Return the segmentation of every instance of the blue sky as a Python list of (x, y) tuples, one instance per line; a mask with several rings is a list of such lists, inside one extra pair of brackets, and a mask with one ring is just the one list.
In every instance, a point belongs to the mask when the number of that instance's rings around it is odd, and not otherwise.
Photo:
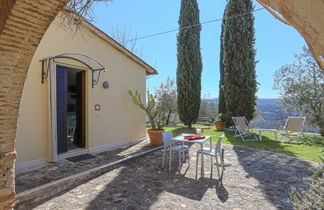
[[(103, 3), (97, 3), (94, 7), (94, 13), (96, 17), (92, 23), (105, 32), (109, 34), (113, 28), (126, 29), (137, 35), (139, 37), (178, 28), (178, 21), (180, 5), (180, 0), (114, 0), (113, 2)], [(254, 13), (255, 17), (256, 45), (256, 59), (259, 61), (256, 67), (257, 79), (259, 84), (257, 95), (260, 98), (277, 98), (279, 94), (272, 89), (273, 83), (273, 74), (280, 66), (294, 62), (294, 53), (301, 53), (305, 41), (295, 29), (282, 23), (265, 10), (262, 10)], [(142, 59), (157, 69), (160, 74), (152, 77), (147, 80), (147, 89), (152, 90), (168, 77), (176, 80), (176, 68), (177, 64), (176, 51), (176, 36), (178, 32), (174, 32), (136, 41), (138, 48), (143, 49)], [(202, 26), (201, 37), (201, 52), (203, 61), (202, 84), (202, 96), (206, 96), (211, 98), (218, 97), (219, 70), (220, 35), (221, 29), (221, 21), (210, 23)], [(200, 22), (221, 18), (226, 4), (226, 0), (198, 0), (200, 12)], [(262, 8), (260, 4), (255, 1), (255, 9)]]

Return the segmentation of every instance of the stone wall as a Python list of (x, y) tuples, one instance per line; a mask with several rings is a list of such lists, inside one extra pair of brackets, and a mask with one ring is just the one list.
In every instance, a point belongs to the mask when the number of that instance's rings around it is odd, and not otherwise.
[(15, 139), (19, 106), (21, 96), (26, 74), (33, 55), (43, 35), (58, 12), (66, 4), (68, 0), (2, 0), (0, 3), (0, 178), (0, 209), (9, 209), (13, 207), (15, 198), (14, 179), (14, 163), (16, 158), (15, 147)]

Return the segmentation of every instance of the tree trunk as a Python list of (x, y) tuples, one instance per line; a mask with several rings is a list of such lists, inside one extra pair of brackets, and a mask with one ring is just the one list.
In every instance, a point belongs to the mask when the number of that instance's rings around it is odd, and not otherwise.
[(324, 136), (324, 120), (319, 119), (318, 124), (318, 126), (320, 130), (320, 135), (323, 136)]
[(315, 115), (315, 119), (316, 123), (320, 130), (320, 135), (323, 136), (324, 136), (324, 119), (322, 119), (321, 114), (323, 113), (317, 113), (319, 114)]

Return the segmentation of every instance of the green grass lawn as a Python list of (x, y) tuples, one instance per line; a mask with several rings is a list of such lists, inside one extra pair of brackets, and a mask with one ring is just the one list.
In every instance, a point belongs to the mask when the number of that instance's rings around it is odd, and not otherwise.
[[(270, 151), (292, 156), (298, 157), (303, 159), (321, 163), (323, 162), (320, 157), (324, 158), (324, 152), (320, 151), (324, 149), (324, 138), (316, 134), (304, 134), (308, 140), (309, 144), (304, 143), (296, 145), (296, 144), (279, 143), (274, 140), (273, 132), (266, 132), (262, 133), (262, 141), (242, 141), (242, 139), (234, 136), (234, 132), (225, 131), (225, 138), (223, 139), (223, 143), (226, 144), (238, 145)], [(190, 129), (179, 125), (175, 125), (175, 126), (163, 128), (167, 131), (172, 131), (174, 136), (178, 135), (182, 133), (196, 133), (194, 128)], [(204, 129), (203, 135), (211, 135), (214, 142), (224, 133), (222, 132), (217, 132), (213, 126), (211, 129)], [(196, 125), (193, 127), (204, 127), (202, 126)]]

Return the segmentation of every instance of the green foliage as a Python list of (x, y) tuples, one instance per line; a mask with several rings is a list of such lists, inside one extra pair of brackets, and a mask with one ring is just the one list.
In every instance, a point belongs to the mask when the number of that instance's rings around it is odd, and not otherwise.
[(218, 113), (215, 118), (215, 122), (228, 122), (230, 119), (230, 117), (225, 113)]
[[(225, 112), (227, 116), (227, 124), (232, 124), (231, 116), (246, 116), (249, 121), (253, 118), (255, 110), (257, 85), (255, 67), (256, 63), (255, 58), (255, 51), (254, 47), (255, 43), (254, 26), (254, 17), (252, 11), (254, 7), (251, 0), (229, 0), (224, 15), (227, 20), (224, 22), (222, 36), (222, 45), (223, 43), (222, 54), (223, 87), (226, 111)], [(237, 15), (248, 14), (243, 16), (233, 18), (229, 18)]]
[(223, 118), (224, 120), (223, 115), (222, 113), (221, 113), (219, 113), (216, 115), (215, 122), (223, 122)]
[(221, 113), (226, 113), (226, 104), (224, 93), (224, 74), (223, 57), (223, 43), (224, 29), (226, 22), (225, 15), (227, 8), (228, 7), (226, 7), (224, 12), (222, 25), (221, 29), (220, 46), (220, 58), (219, 67), (220, 73), (219, 90), (219, 99), (218, 112)]
[(163, 120), (163, 116), (160, 112), (160, 109), (155, 107), (156, 103), (156, 101), (155, 103), (156, 95), (153, 95), (148, 92), (150, 91), (147, 91), (147, 104), (143, 103), (141, 99), (141, 97), (138, 91), (137, 90), (134, 92), (131, 90), (128, 91), (129, 94), (132, 98), (133, 103), (146, 112), (147, 117), (148, 116), (151, 126), (152, 129), (162, 129), (162, 126), (161, 121)]
[[(190, 127), (196, 122), (198, 117), (201, 99), (201, 79), (202, 65), (200, 49), (200, 32), (201, 28), (199, 20), (199, 12), (197, 0), (181, 0), (181, 4), (179, 22), (180, 31), (177, 37), (177, 90), (178, 96), (177, 107), (180, 120), (187, 126)], [(185, 28), (191, 25), (196, 25), (195, 27)]]
[(212, 120), (210, 121), (213, 121), (215, 116), (217, 112), (217, 103), (216, 105), (213, 101), (206, 99), (202, 99), (201, 101), (199, 113), (199, 117), (210, 117), (208, 118)]
[(153, 118), (158, 129), (163, 129), (164, 124), (165, 126), (165, 122), (167, 119), (167, 115), (162, 111), (161, 107), (157, 106), (156, 107), (153, 111)]
[(306, 191), (304, 191), (300, 193), (294, 188), (291, 194), (292, 200), (292, 202), (291, 202), (295, 209), (323, 209), (324, 205), (324, 179), (323, 175), (324, 171), (324, 167), (323, 165), (318, 168), (314, 170), (314, 174), (311, 178), (307, 179), (310, 185), (310, 188)]
[(176, 118), (177, 110), (177, 91), (175, 85), (175, 81), (170, 79), (168, 77), (166, 81), (161, 83), (159, 87), (155, 91), (157, 97), (156, 100), (158, 105), (157, 105), (161, 110), (161, 114), (164, 114), (165, 120), (165, 124), (168, 125), (171, 119), (171, 115), (174, 118)]
[(303, 49), (303, 53), (294, 56), (297, 60), (296, 64), (285, 65), (275, 72), (274, 79), (274, 89), (279, 90), (281, 102), (287, 112), (292, 112), (305, 115), (312, 124), (319, 127), (321, 135), (324, 136), (324, 74), (313, 57), (309, 49), (305, 47)]
[[(321, 157), (323, 157), (324, 153), (319, 151), (323, 150), (324, 142), (324, 138), (316, 134), (307, 133), (306, 137), (308, 140), (309, 144), (293, 144), (279, 143), (275, 140), (273, 132), (262, 132), (262, 141), (242, 141), (242, 139), (234, 136), (235, 130), (231, 131), (229, 130), (225, 132), (225, 137), (222, 142), (224, 144), (238, 145), (246, 147), (255, 148), (263, 150), (275, 152), (308, 160), (320, 163), (324, 163)], [(165, 127), (164, 129), (167, 131), (172, 130), (174, 136), (179, 135), (183, 133), (195, 133), (195, 128), (185, 128), (183, 124), (179, 124), (175, 127)], [(209, 128), (204, 128), (203, 134), (212, 136), (213, 141), (217, 141), (219, 137), (224, 133), (222, 132), (215, 132), (215, 128), (207, 129)], [(201, 125), (193, 125), (193, 127), (201, 127)]]

